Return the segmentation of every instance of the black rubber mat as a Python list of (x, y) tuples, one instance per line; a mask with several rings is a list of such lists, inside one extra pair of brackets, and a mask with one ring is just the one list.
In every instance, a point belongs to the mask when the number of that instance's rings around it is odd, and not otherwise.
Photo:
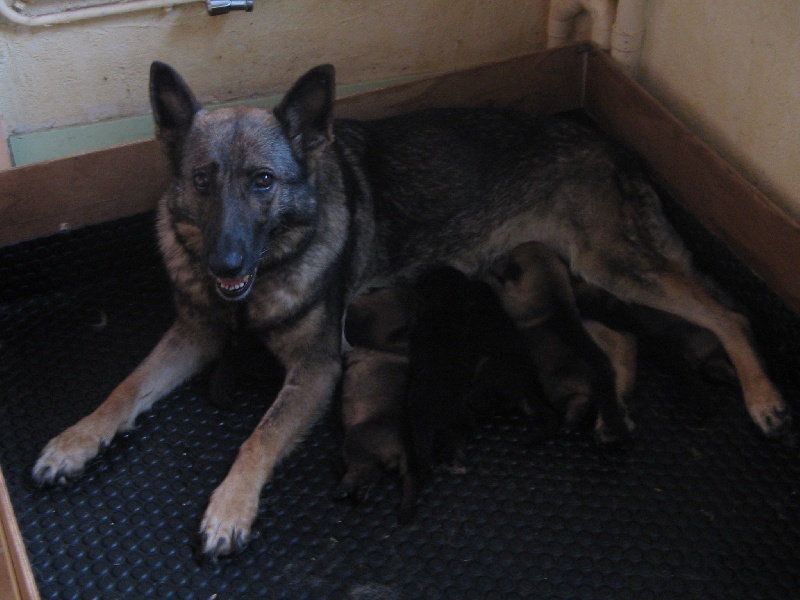
[[(633, 443), (623, 451), (601, 452), (587, 435), (573, 434), (534, 445), (524, 418), (498, 415), (484, 424), (466, 450), (465, 474), (439, 473), (421, 496), (418, 517), (406, 528), (395, 524), (396, 489), (391, 479), (378, 486), (362, 507), (330, 499), (337, 480), (338, 436), (329, 416), (280, 468), (263, 493), (253, 541), (242, 555), (206, 567), (194, 563), (189, 546), (208, 498), (274, 394), (274, 386), (256, 383), (237, 391), (238, 406), (224, 411), (208, 404), (204, 377), (192, 380), (141, 417), (135, 430), (121, 436), (69, 487), (37, 490), (29, 478), (30, 468), (46, 440), (91, 410), (145, 356), (172, 320), (169, 288), (156, 254), (150, 214), (0, 250), (0, 457), (42, 598), (329, 598), (374, 599), (461, 598), (668, 599), (703, 598), (779, 599), (800, 597), (800, 452), (789, 443), (763, 440), (746, 415), (738, 391), (687, 377), (686, 370), (652, 350), (644, 354), (631, 410), (638, 425)], [(694, 249), (699, 263), (752, 312), (755, 329), (771, 373), (798, 411), (800, 320), (679, 209), (669, 210)]]

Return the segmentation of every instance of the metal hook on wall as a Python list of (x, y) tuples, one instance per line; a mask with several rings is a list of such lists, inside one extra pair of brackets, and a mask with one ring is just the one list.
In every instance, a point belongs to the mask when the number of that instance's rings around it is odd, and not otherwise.
[(254, 0), (205, 0), (206, 8), (209, 15), (214, 16), (224, 14), (233, 11), (239, 11), (243, 10), (247, 12), (252, 12)]

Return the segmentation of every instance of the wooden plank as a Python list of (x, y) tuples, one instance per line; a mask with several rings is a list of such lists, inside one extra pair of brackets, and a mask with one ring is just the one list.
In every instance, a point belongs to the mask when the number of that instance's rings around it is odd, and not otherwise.
[(340, 99), (337, 103), (337, 116), (364, 119), (393, 115), (418, 109), (436, 107), (470, 107), (501, 106), (545, 114), (581, 108), (585, 45), (573, 45), (439, 75), (435, 75)]
[[(168, 183), (169, 168), (157, 144), (153, 139), (16, 168), (0, 173), (0, 246), (59, 232), (65, 228), (74, 228), (151, 210)], [(392, 85), (343, 97), (337, 101), (337, 115), (355, 118), (373, 118), (419, 108), (439, 106), (511, 106), (542, 113), (579, 108), (584, 58), (577, 45)]]
[(4, 600), (38, 600), (39, 596), (34, 577), (27, 556), (19, 529), (15, 518), (3, 475), (0, 469), (0, 597)]
[(151, 209), (167, 185), (169, 173), (167, 163), (157, 143), (153, 140), (119, 146), (109, 149), (12, 169), (0, 173), (0, 246), (24, 240), (138, 213)]
[(0, 598), (12, 600), (18, 600), (20, 596), (19, 586), (17, 584), (14, 568), (3, 526), (0, 523)]
[(593, 51), (587, 59), (584, 110), (606, 130), (636, 151), (647, 161), (668, 191), (720, 239), (795, 310), (800, 310), (800, 271), (796, 264), (800, 251), (800, 226), (790, 218), (674, 116), (643, 88), (629, 77), (603, 52)]

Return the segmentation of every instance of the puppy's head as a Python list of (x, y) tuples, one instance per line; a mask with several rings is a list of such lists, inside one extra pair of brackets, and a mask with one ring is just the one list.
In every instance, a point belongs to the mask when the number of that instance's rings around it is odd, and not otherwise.
[(520, 245), (495, 264), (487, 281), (493, 289), (505, 311), (518, 324), (533, 325), (549, 316), (553, 305), (561, 294), (555, 291), (562, 283), (562, 271), (566, 274), (566, 266), (562, 267), (559, 258), (551, 251), (541, 244), (532, 242)]
[(410, 300), (404, 291), (396, 288), (382, 288), (367, 292), (355, 298), (347, 309), (345, 324), (345, 332), (348, 342), (353, 345), (380, 350), (402, 352), (407, 345), (411, 314)]
[(250, 292), (259, 266), (282, 263), (302, 249), (316, 227), (318, 203), (314, 184), (319, 155), (332, 141), (334, 70), (329, 64), (316, 67), (299, 79), (274, 111), (248, 107), (224, 108), (212, 111), (204, 110), (179, 74), (165, 63), (153, 62), (150, 75), (150, 95), (157, 136), (165, 150), (175, 175), (170, 217), (182, 228), (181, 239), (202, 261), (219, 295), (226, 300), (242, 300)]

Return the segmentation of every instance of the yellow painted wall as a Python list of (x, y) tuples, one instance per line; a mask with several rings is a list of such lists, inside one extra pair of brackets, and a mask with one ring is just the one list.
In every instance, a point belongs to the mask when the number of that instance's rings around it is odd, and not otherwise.
[(149, 109), (146, 86), (150, 61), (158, 59), (176, 66), (203, 102), (245, 98), (284, 91), (300, 73), (320, 62), (332, 62), (337, 66), (339, 83), (359, 83), (433, 71), (447, 70), (535, 51), (544, 47), (548, 0), (312, 0), (255, 0), (255, 11), (208, 17), (202, 3), (62, 26), (34, 29), (0, 22), (0, 111), (9, 133), (19, 133), (146, 113)]
[(685, 122), (789, 214), (800, 220), (800, 3), (796, 0), (649, 0), (646, 31), (639, 74), (640, 81)]

